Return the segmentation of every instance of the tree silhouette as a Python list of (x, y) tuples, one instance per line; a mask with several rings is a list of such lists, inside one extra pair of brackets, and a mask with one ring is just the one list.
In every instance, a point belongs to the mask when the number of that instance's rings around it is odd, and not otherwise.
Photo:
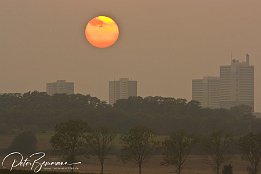
[(208, 156), (209, 157), (211, 162), (210, 164), (213, 165), (215, 173), (218, 174), (220, 174), (220, 169), (223, 163), (227, 160), (228, 160), (228, 156), (229, 148), (231, 147), (232, 143), (232, 138), (230, 135), (226, 134), (225, 135), (222, 131), (218, 131), (210, 134), (203, 142), (205, 144), (203, 144)]
[(90, 135), (87, 139), (88, 145), (87, 143), (87, 148), (89, 148), (89, 153), (92, 155), (96, 156), (100, 162), (101, 168), (100, 173), (103, 174), (104, 170), (104, 162), (110, 151), (112, 147), (113, 140), (115, 136), (114, 132), (109, 128), (105, 127), (100, 127), (102, 128), (97, 128), (92, 131)]
[[(51, 139), (51, 143), (55, 151), (56, 151), (63, 155), (69, 163), (74, 163), (76, 159), (76, 155), (80, 154), (80, 153), (86, 142), (86, 134), (88, 133), (89, 129), (87, 123), (80, 121), (67, 121), (56, 125), (55, 129), (55, 133), (52, 137)], [(72, 173), (73, 171), (73, 164), (72, 166)]]
[(163, 143), (163, 147), (164, 161), (162, 164), (170, 165), (174, 165), (176, 168), (176, 173), (179, 174), (180, 174), (183, 166), (185, 162), (191, 151), (192, 146), (194, 142), (194, 139), (189, 135), (183, 131), (179, 131), (179, 132), (174, 133), (166, 139)]
[(145, 127), (136, 127), (131, 129), (126, 133), (127, 134), (122, 135), (121, 139), (123, 143), (122, 153), (121, 156), (123, 161), (126, 162), (131, 161), (138, 165), (139, 170), (139, 174), (141, 174), (142, 170), (142, 166), (146, 160), (148, 160), (152, 154), (156, 147), (157, 143), (155, 140), (155, 135), (152, 130), (149, 129)]
[(260, 168), (261, 152), (261, 133), (257, 134), (250, 133), (244, 136), (239, 139), (239, 144), (241, 148), (242, 154), (242, 159), (248, 161), (250, 165), (247, 169), (249, 174), (256, 174), (258, 173)]
[(29, 131), (25, 131), (16, 136), (13, 140), (11, 144), (8, 148), (8, 151), (12, 152), (16, 151), (24, 154), (28, 154), (35, 153), (36, 151), (37, 143), (37, 139), (34, 133), (33, 133)]

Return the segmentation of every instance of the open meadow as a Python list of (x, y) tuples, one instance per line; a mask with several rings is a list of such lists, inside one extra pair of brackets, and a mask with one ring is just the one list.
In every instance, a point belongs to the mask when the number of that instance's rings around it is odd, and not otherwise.
[[(190, 155), (184, 166), (182, 174), (209, 174), (214, 173), (212, 167), (209, 163), (206, 156), (202, 155)], [(138, 173), (138, 169), (136, 165), (132, 163), (125, 164), (121, 161), (120, 157), (114, 155), (108, 157), (105, 162), (104, 168), (104, 172), (108, 174), (134, 174)], [(163, 159), (163, 155), (155, 155), (144, 164), (142, 171), (142, 173), (147, 174), (162, 174), (175, 173), (175, 168), (172, 166), (163, 166), (160, 164)], [(52, 148), (49, 142), (50, 137), (54, 133), (50, 132), (43, 132), (37, 134), (37, 148), (40, 151), (46, 152), (46, 160), (53, 160), (53, 159), (57, 160), (61, 159), (50, 154), (48, 154), (52, 152)], [(82, 173), (99, 173), (100, 169), (99, 163), (97, 159), (92, 157), (88, 159), (83, 157), (78, 158), (82, 163), (81, 165), (77, 165), (78, 170), (75, 171)], [(226, 164), (232, 163), (234, 174), (245, 174), (247, 173), (246, 169), (247, 165), (246, 161), (242, 161), (240, 155), (236, 155), (231, 157), (231, 158)], [(10, 135), (1, 136), (1, 140), (0, 147), (2, 149), (8, 147), (14, 138), (15, 134), (8, 134)], [(118, 135), (114, 143), (117, 149), (120, 145), (119, 141), (119, 136)], [(70, 170), (54, 170), (61, 172), (67, 172)], [(164, 138), (164, 136), (160, 136), (162, 137), (158, 137), (159, 140)], [(3, 154), (0, 158), (1, 159), (5, 158)]]
[[(214, 173), (211, 166), (207, 164), (205, 156), (199, 155), (191, 155), (186, 162), (183, 170), (181, 174), (210, 174)], [(104, 174), (137, 174), (138, 170), (137, 166), (131, 163), (123, 164), (119, 158), (115, 156), (110, 156), (105, 162)], [(162, 156), (154, 156), (144, 164), (142, 172), (144, 174), (164, 174), (175, 173), (175, 170), (173, 166), (164, 166), (160, 165), (162, 160)], [(87, 160), (86, 159), (82, 160), (82, 164), (77, 166), (78, 170), (75, 170), (75, 172), (84, 173), (99, 173), (100, 169), (99, 162), (95, 159), (92, 158)], [(241, 160), (239, 156), (234, 156), (232, 160), (230, 161), (233, 167), (234, 174), (247, 174), (246, 168), (247, 164)], [(65, 170), (59, 169), (54, 170), (52, 169), (47, 170), (43, 169), (42, 171), (49, 171), (66, 172), (70, 172), (69, 168)], [(26, 170), (30, 170), (27, 167)], [(55, 157), (50, 157), (53, 158)]]

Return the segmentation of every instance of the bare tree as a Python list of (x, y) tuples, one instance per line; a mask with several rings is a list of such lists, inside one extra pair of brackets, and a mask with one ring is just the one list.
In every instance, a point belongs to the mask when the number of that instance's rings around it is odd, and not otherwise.
[(261, 151), (261, 136), (260, 132), (259, 134), (248, 133), (250, 134), (244, 136), (239, 139), (239, 144), (241, 148), (242, 154), (242, 159), (248, 161), (250, 165), (247, 169), (249, 174), (258, 174), (258, 173), (260, 169)]
[(180, 174), (182, 169), (183, 165), (185, 162), (191, 151), (192, 146), (195, 141), (194, 140), (192, 137), (183, 131), (179, 131), (179, 132), (174, 133), (163, 142), (163, 152), (165, 157), (164, 158), (164, 162), (162, 162), (162, 164), (167, 165), (174, 165), (176, 168), (176, 173), (179, 174)]
[(122, 154), (121, 153), (123, 162), (131, 161), (138, 165), (139, 170), (139, 174), (141, 174), (142, 170), (142, 166), (146, 160), (148, 160), (152, 154), (156, 147), (157, 143), (155, 140), (156, 135), (153, 132), (153, 131), (147, 128), (143, 127), (136, 127), (131, 129), (130, 129), (128, 133), (122, 135), (121, 139), (123, 143)]
[(227, 161), (229, 156), (228, 153), (229, 149), (231, 146), (233, 141), (231, 136), (220, 131), (216, 131), (218, 132), (214, 132), (207, 137), (204, 142), (204, 146), (208, 156), (211, 162), (210, 164), (214, 166), (214, 170), (216, 174), (220, 174), (220, 169), (223, 163)]
[(87, 146), (91, 155), (93, 155), (97, 157), (100, 163), (101, 167), (100, 173), (103, 174), (104, 170), (104, 162), (110, 151), (112, 147), (113, 139), (115, 138), (115, 134), (114, 133), (111, 129), (104, 127), (100, 128), (94, 129), (88, 138), (88, 146)]

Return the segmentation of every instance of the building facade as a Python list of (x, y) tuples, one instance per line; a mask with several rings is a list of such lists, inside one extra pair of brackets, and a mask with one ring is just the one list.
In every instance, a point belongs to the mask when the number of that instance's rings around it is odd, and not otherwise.
[(46, 87), (46, 91), (48, 95), (61, 94), (74, 94), (74, 83), (72, 82), (67, 82), (64, 80), (57, 80), (56, 82), (48, 83), (47, 83)]
[(232, 59), (230, 65), (220, 66), (220, 77), (206, 77), (202, 79), (198, 79), (192, 80), (192, 99), (200, 102), (202, 107), (219, 108), (219, 107), (228, 109), (235, 106), (244, 105), (250, 106), (254, 112), (254, 66), (251, 66), (249, 62), (249, 56), (247, 53), (246, 57), (246, 61), (241, 62), (238, 60)]
[(122, 99), (127, 99), (131, 96), (137, 96), (137, 81), (132, 81), (127, 78), (121, 78), (117, 81), (109, 81), (109, 102), (112, 106), (117, 100)]
[(220, 107), (219, 96), (220, 82), (220, 78), (218, 77), (205, 77), (202, 79), (196, 79), (192, 80), (192, 100), (199, 101), (202, 107), (211, 108), (218, 108)]
[(253, 113), (253, 115), (257, 118), (261, 119), (261, 113), (257, 112)]
[(231, 65), (227, 65), (223, 66), (220, 67), (220, 79), (221, 83), (220, 88), (220, 104), (222, 108), (230, 108), (234, 106), (243, 105), (247, 105), (251, 107), (254, 112), (254, 66), (251, 66), (249, 62), (249, 56), (247, 53), (246, 57), (246, 61), (241, 62), (238, 60), (233, 59), (231, 62)]

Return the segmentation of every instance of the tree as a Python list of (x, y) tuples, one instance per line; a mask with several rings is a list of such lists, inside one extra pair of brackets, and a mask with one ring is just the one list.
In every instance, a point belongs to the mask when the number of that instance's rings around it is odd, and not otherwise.
[(88, 147), (90, 151), (90, 154), (97, 156), (101, 166), (101, 170), (100, 173), (103, 174), (104, 168), (104, 162), (110, 151), (112, 147), (113, 140), (115, 136), (115, 135), (111, 129), (104, 127), (100, 128), (98, 128), (93, 130), (88, 138)]
[(238, 105), (240, 106), (235, 106), (230, 108), (231, 111), (238, 115), (252, 116), (253, 110), (251, 106), (245, 105)]
[[(88, 133), (89, 129), (87, 123), (80, 121), (67, 121), (56, 125), (55, 129), (55, 133), (52, 137), (51, 139), (51, 143), (55, 151), (59, 152), (60, 153), (65, 156), (66, 160), (71, 163), (73, 164), (76, 160), (76, 156), (80, 153), (85, 144), (86, 138), (86, 134)], [(73, 165), (72, 167), (72, 173), (73, 171)]]
[(27, 131), (25, 132), (23, 132), (15, 137), (12, 142), (8, 149), (8, 151), (15, 152), (13, 151), (18, 151), (18, 152), (26, 154), (30, 154), (36, 152), (37, 140), (37, 139), (34, 133)]
[(222, 170), (222, 174), (233, 174), (233, 169), (231, 164), (227, 165), (224, 165)]
[(141, 174), (142, 169), (142, 165), (143, 165), (145, 161), (149, 159), (156, 147), (157, 143), (155, 140), (156, 135), (153, 132), (153, 131), (145, 127), (135, 127), (131, 129), (126, 133), (127, 134), (122, 135), (121, 139), (123, 143), (122, 154), (122, 159), (124, 162), (131, 161), (138, 165), (139, 170), (139, 174)]
[(247, 169), (249, 174), (256, 174), (258, 173), (260, 168), (261, 152), (261, 133), (257, 134), (249, 133), (249, 134), (244, 136), (239, 139), (239, 144), (241, 148), (242, 154), (242, 159), (248, 161), (250, 165)]
[(181, 131), (174, 133), (163, 142), (163, 151), (165, 158), (164, 156), (164, 161), (162, 164), (170, 165), (174, 165), (176, 168), (176, 173), (179, 174), (181, 173), (182, 167), (190, 153), (194, 140), (191, 136), (186, 133), (182, 131)]
[(162, 97), (158, 96), (152, 97), (131, 97), (119, 100), (112, 106), (97, 98), (89, 95), (74, 94), (70, 95), (62, 94), (58, 94), (51, 96), (43, 92), (34, 91), (21, 94), (0, 94), (0, 133), (8, 133), (12, 130), (24, 130), (45, 131), (52, 130), (56, 123), (60, 122), (60, 120), (68, 120), (73, 119), (86, 121), (91, 125), (106, 125), (115, 128), (121, 133), (136, 125), (136, 123), (143, 123), (143, 125), (149, 127), (163, 135), (174, 129), (185, 129), (191, 132), (200, 134), (214, 130), (223, 130), (227, 132), (234, 132), (236, 136), (251, 132), (261, 132), (261, 120), (252, 116), (252, 110), (245, 106), (240, 106), (229, 109), (219, 109), (201, 108), (198, 102), (194, 101), (188, 101), (171, 97)]
[(232, 144), (232, 138), (231, 136), (220, 131), (216, 132), (213, 132), (210, 136), (205, 139), (204, 144), (205, 149), (211, 161), (211, 165), (215, 166), (214, 167), (214, 170), (216, 174), (220, 174), (220, 168), (225, 161), (227, 160), (228, 156), (228, 151)]

